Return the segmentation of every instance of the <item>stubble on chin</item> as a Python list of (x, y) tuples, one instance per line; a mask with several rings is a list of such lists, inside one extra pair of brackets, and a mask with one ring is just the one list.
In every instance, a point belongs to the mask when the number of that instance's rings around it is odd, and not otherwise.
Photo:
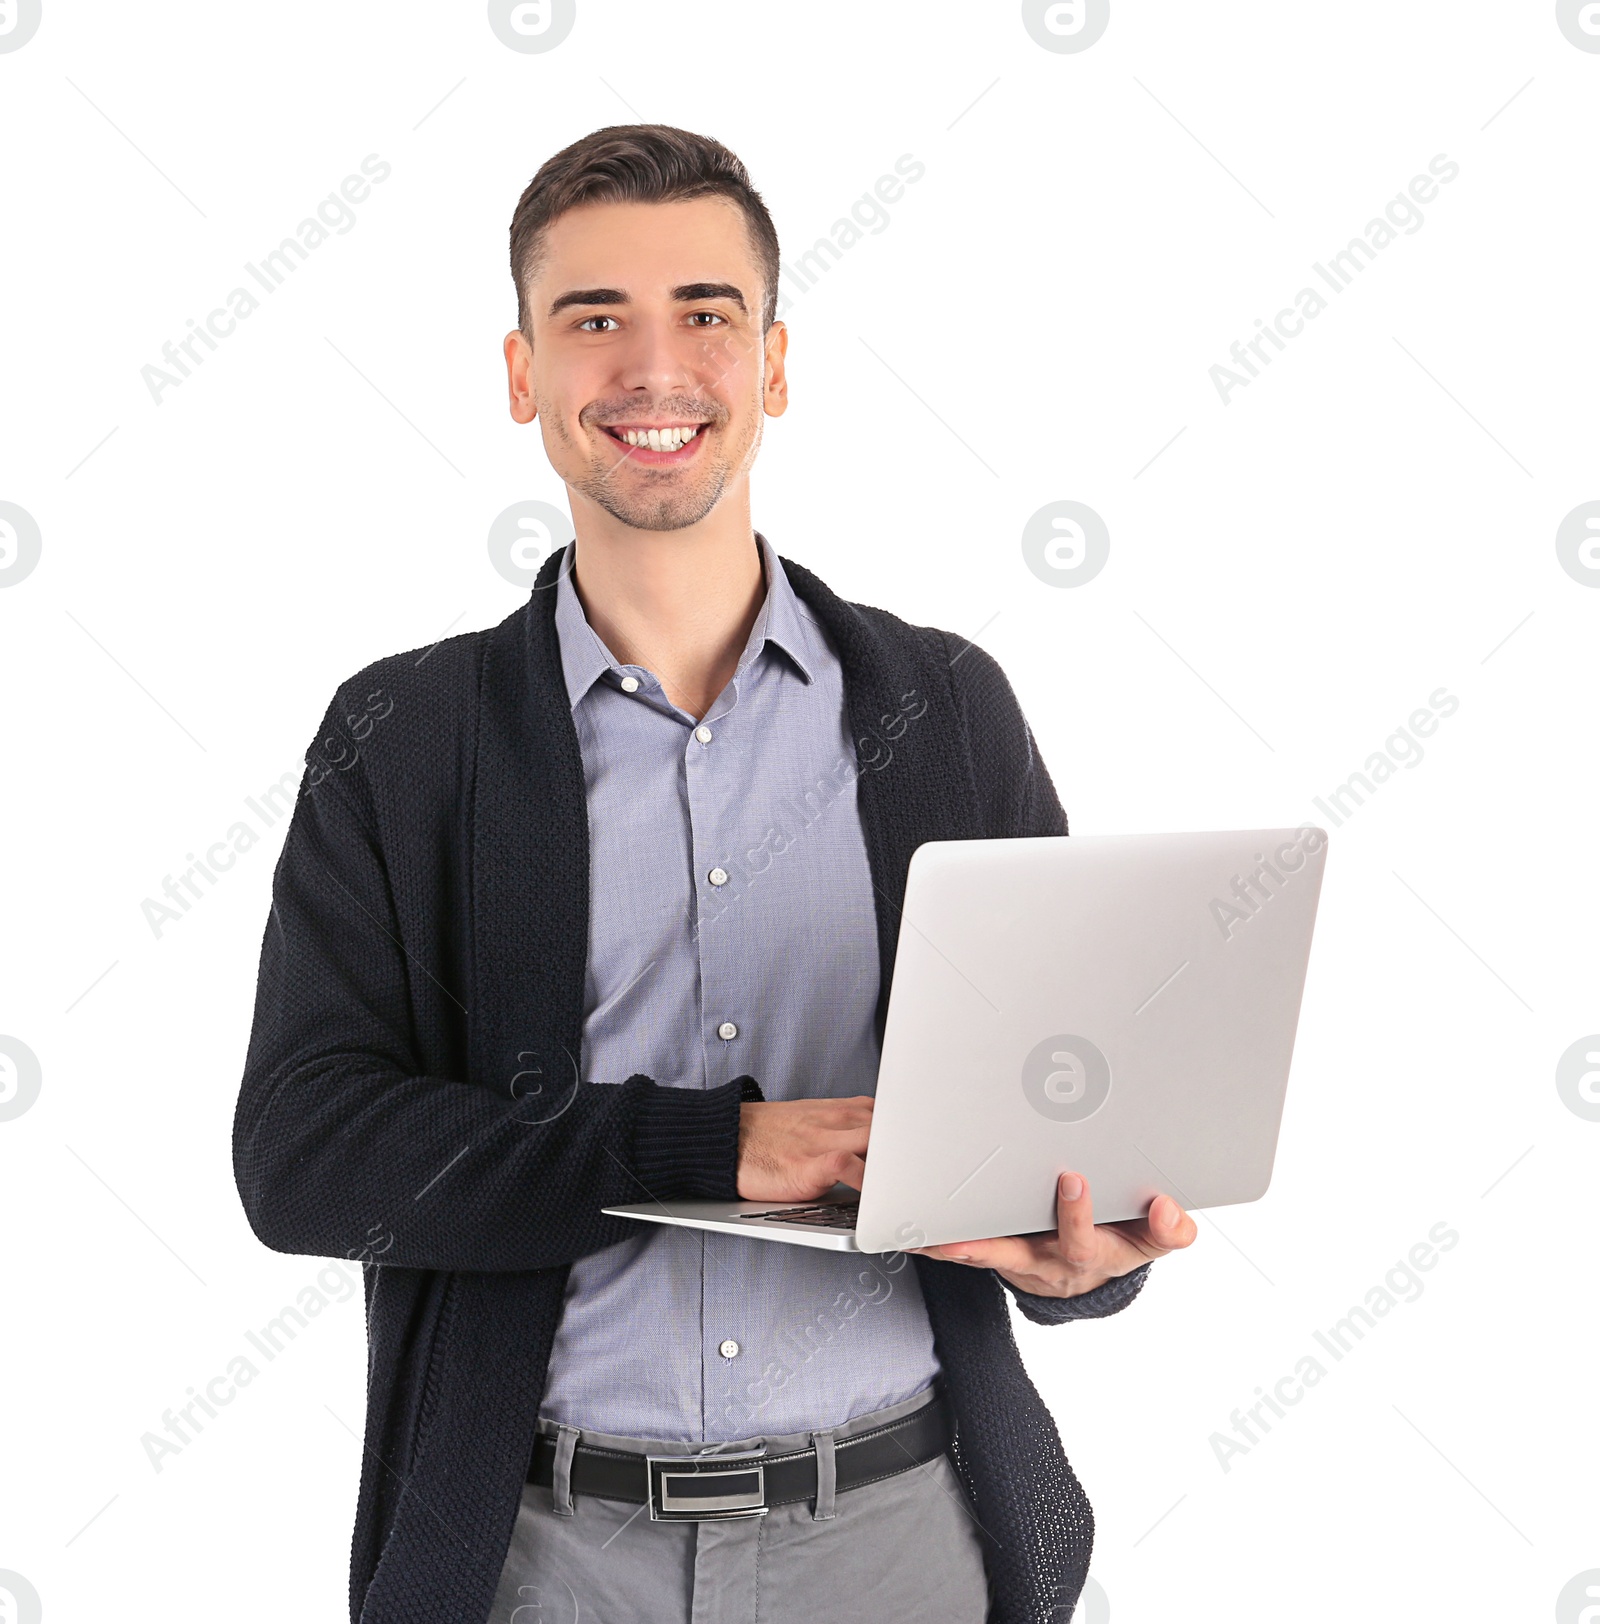
[(653, 531), (670, 531), (686, 528), (699, 522), (718, 504), (726, 487), (726, 469), (719, 464), (703, 472), (691, 490), (668, 487), (666, 478), (661, 481), (662, 488), (651, 490), (649, 471), (635, 489), (623, 489), (623, 481), (638, 482), (640, 470), (622, 471), (619, 479), (616, 469), (589, 469), (575, 486), (582, 494), (629, 528)]
[[(574, 441), (564, 421), (557, 417), (545, 419), (550, 438), (559, 446), (565, 466), (583, 468), (580, 476), (565, 481), (618, 521), (636, 530), (671, 531), (691, 527), (706, 517), (721, 500), (730, 482), (732, 467), (725, 455), (694, 471), (692, 481), (684, 481), (682, 473), (652, 470), (637, 464), (628, 467), (625, 454), (594, 453), (589, 444)], [(746, 461), (753, 455), (761, 433), (758, 425), (754, 444), (746, 451)], [(726, 419), (718, 426), (726, 433)]]

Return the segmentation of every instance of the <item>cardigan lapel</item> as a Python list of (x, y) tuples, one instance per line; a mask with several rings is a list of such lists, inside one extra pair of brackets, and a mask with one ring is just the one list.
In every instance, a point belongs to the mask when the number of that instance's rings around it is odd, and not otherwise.
[(509, 1097), (530, 1099), (535, 1120), (545, 1106), (559, 1104), (577, 1081), (588, 937), (589, 842), (582, 759), (562, 674), (554, 611), (559, 552), (544, 562), (527, 605), (488, 633), (481, 679), (477, 756), (471, 825), (471, 856), (474, 962), (471, 1051), (473, 1080)]

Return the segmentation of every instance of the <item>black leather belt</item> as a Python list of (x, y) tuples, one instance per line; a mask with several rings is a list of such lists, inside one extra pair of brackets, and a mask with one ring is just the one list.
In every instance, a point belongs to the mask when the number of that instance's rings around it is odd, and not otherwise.
[[(812, 1499), (817, 1493), (817, 1451), (813, 1448), (770, 1454), (653, 1456), (577, 1443), (570, 1471), (572, 1494), (648, 1505), (655, 1520), (695, 1520), (758, 1515), (773, 1507)], [(908, 1416), (837, 1441), (834, 1446), (835, 1492), (841, 1492), (893, 1476), (934, 1459), (946, 1451), (955, 1433), (948, 1400), (941, 1395)], [(551, 1487), (557, 1438), (542, 1433), (537, 1437), (527, 1481)]]

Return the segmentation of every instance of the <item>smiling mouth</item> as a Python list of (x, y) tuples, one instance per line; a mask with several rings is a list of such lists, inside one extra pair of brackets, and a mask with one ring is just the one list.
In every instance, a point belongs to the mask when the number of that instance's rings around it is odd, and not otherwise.
[(603, 432), (629, 449), (658, 457), (681, 455), (694, 446), (704, 437), (702, 431), (710, 425), (703, 423), (692, 423), (661, 426), (639, 427), (601, 425)]

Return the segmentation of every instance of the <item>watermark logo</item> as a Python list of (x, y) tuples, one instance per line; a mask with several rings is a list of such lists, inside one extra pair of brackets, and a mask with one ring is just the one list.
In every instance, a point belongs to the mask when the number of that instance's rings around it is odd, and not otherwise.
[(1075, 53), (1088, 49), (1100, 39), (1110, 21), (1110, 0), (1024, 0), (1022, 7), (1023, 23), (1030, 37), (1041, 47), (1056, 53)]
[(488, 547), (491, 563), (501, 577), (522, 590), (532, 590), (539, 571), (551, 552), (564, 548), (573, 537), (573, 527), (569, 516), (550, 504), (538, 501), (524, 501), (508, 507), (492, 521), (488, 535)]
[(554, 49), (565, 40), (575, 23), (577, 0), (489, 0), (488, 11), (489, 25), (498, 39), (509, 48), (524, 54), (542, 53)]
[[(42, 1603), (37, 1591), (21, 1574), (7, 1570), (0, 1570), (0, 1624), (40, 1624), (42, 1617)], [(4, 16), (4, 0), (0, 0), (0, 17)], [(3, 37), (0, 37), (0, 48), (3, 48)]]
[(1028, 567), (1038, 579), (1053, 587), (1079, 587), (1090, 581), (1102, 571), (1109, 557), (1109, 534), (1106, 524), (1093, 509), (1074, 501), (1057, 501), (1038, 510), (1025, 524), (1022, 536), (1022, 552)]
[[(511, 1119), (523, 1125), (541, 1125), (554, 1121), (576, 1100), (581, 1086), (578, 1061), (563, 1047), (565, 1066), (553, 1065), (547, 1070), (544, 1056), (537, 1051), (519, 1051), (516, 1057), (518, 1069), (514, 1072), (509, 1085), (509, 1094), (520, 1106)], [(562, 1078), (562, 1071), (570, 1071), (570, 1082)]]
[[(1555, 1609), (1557, 1624), (1600, 1624), (1600, 1568), (1579, 1573), (1564, 1586), (1558, 1597)], [(1600, 6), (1590, 8), (1600, 12)]]
[(42, 1069), (36, 1056), (29, 1047), (14, 1037), (0, 1035), (0, 1122), (12, 1120), (21, 1116), (33, 1105), (39, 1096), (42, 1084)]
[[(20, 50), (31, 39), (40, 25), (42, 14), (42, 0), (0, 0), (0, 54)], [(10, 1620), (4, 1620), (4, 1624), (10, 1624)]]
[[(1577, 47), (1590, 53), (1600, 53), (1600, 4), (1595, 0), (1557, 0), (1556, 9), (1557, 22), (1564, 36)], [(1600, 1610), (1596, 1611), (1596, 1619), (1600, 1621)]]
[[(40, 560), (42, 548), (40, 527), (26, 510), (13, 503), (0, 501), (0, 588), (15, 586), (29, 576)], [(1, 8), (6, 0), (0, 0)]]
[(1022, 1070), (1022, 1086), (1030, 1104), (1043, 1116), (1061, 1122), (1082, 1122), (1097, 1112), (1108, 1098), (1111, 1086), (1111, 1070), (1102, 1050), (1080, 1035), (1060, 1034), (1042, 1040), (1029, 1054)]
[(1068, 1624), (1109, 1624), (1111, 1617), (1109, 1599), (1103, 1587), (1092, 1576), (1086, 1576), (1084, 1585)]
[[(1575, 508), (1561, 521), (1556, 534), (1556, 553), (1562, 569), (1582, 586), (1600, 587), (1600, 501), (1592, 501)], [(1600, 3), (1594, 8), (1600, 12)]]
[[(1590, 1121), (1600, 1121), (1600, 1033), (1581, 1038), (1561, 1055), (1556, 1068), (1556, 1087), (1563, 1104), (1576, 1115)], [(1600, 1624), (1600, 1614), (1596, 1614), (1596, 1624)]]
[(546, 1581), (518, 1585), (515, 1592), (518, 1604), (509, 1614), (510, 1624), (570, 1624), (577, 1624), (581, 1611), (572, 1587), (562, 1578), (552, 1582)]

